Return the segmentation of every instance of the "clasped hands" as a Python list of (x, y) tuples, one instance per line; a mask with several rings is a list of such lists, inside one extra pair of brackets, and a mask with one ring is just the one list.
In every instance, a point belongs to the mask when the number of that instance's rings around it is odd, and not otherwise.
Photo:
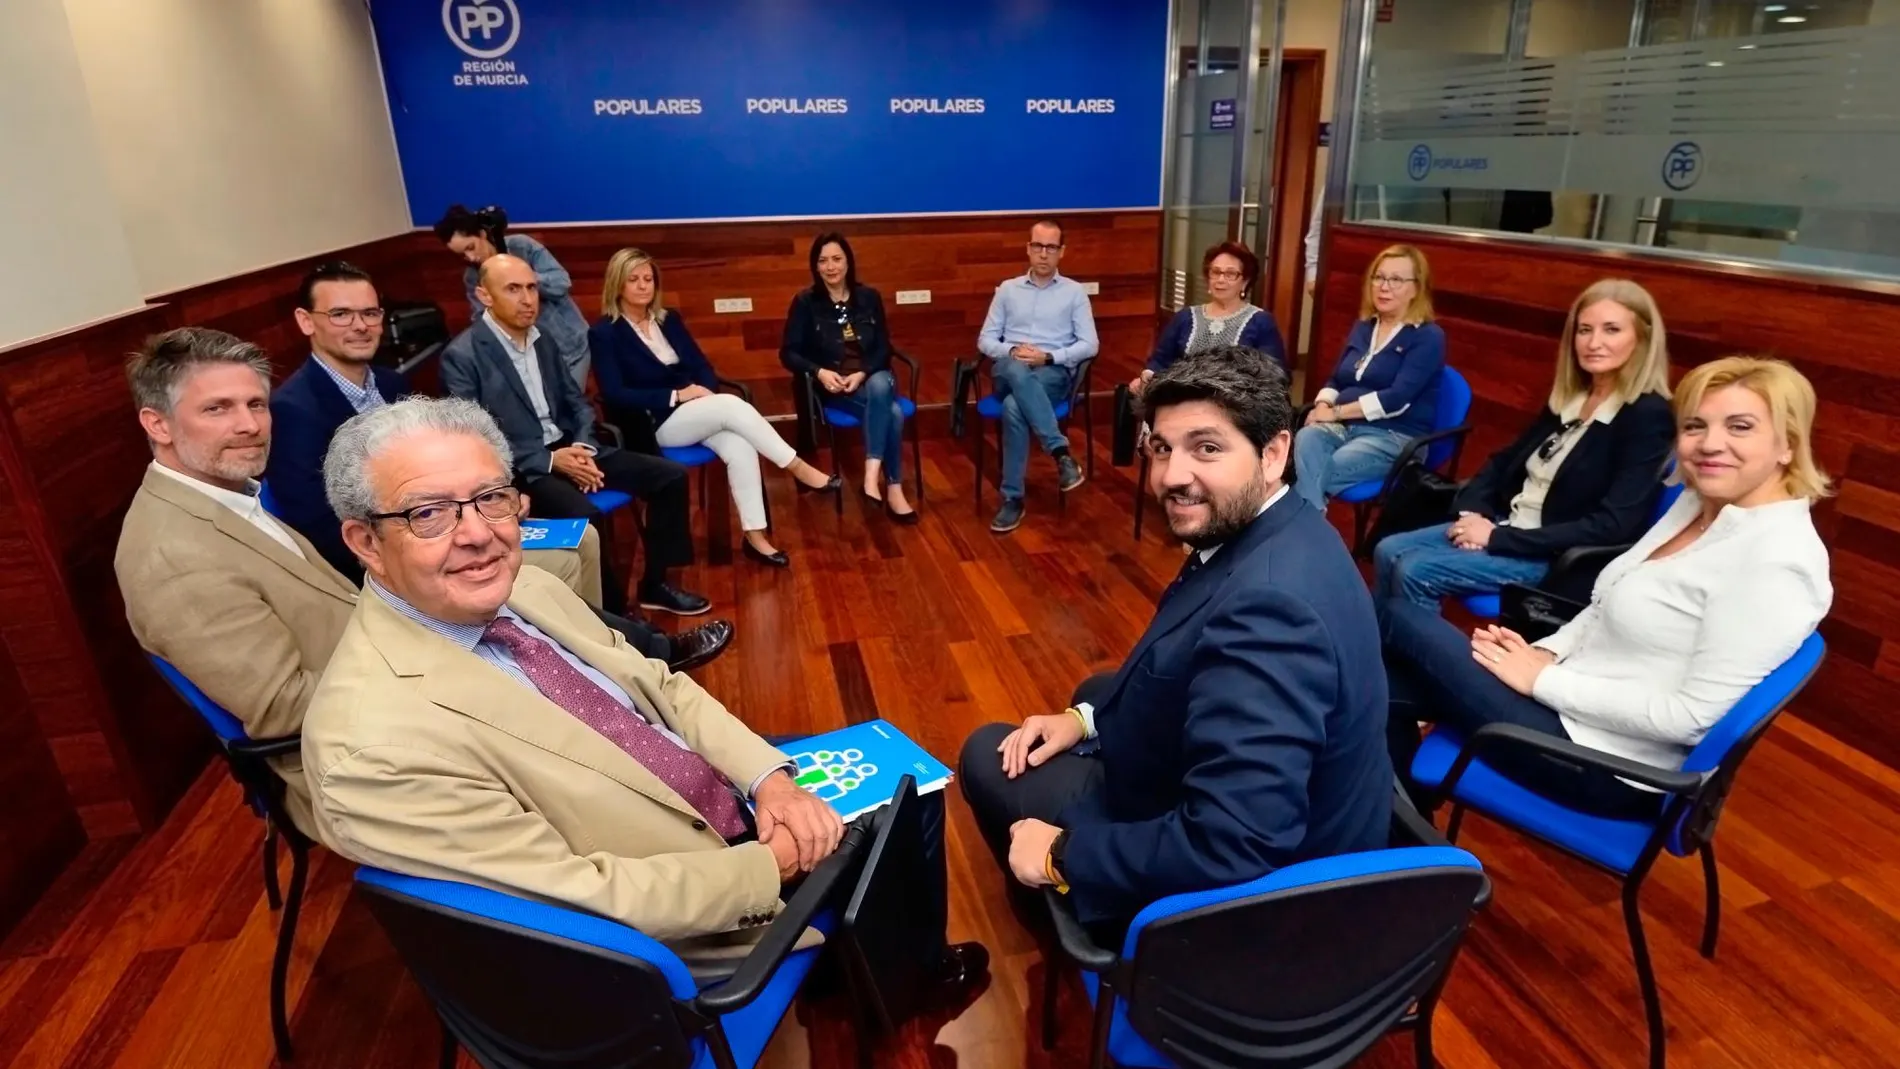
[[(1059, 714), (1030, 716), (998, 745), (1005, 776), (1013, 779), (1070, 749), (1085, 737), (1081, 719), (1068, 711)], [(1034, 888), (1052, 885), (1047, 864), (1051, 848), (1061, 829), (1044, 821), (1031, 818), (1014, 822), (1010, 831), (1009, 864), (1013, 875), (1026, 886)]]
[(1027, 344), (1016, 344), (1010, 349), (1009, 356), (1022, 363), (1032, 366), (1038, 366), (1050, 363), (1053, 359), (1050, 353), (1036, 346)]
[(1447, 531), (1447, 540), (1460, 549), (1476, 551), (1486, 549), (1496, 525), (1489, 519), (1473, 512), (1460, 512)]
[(1530, 697), (1537, 678), (1545, 668), (1555, 663), (1557, 657), (1552, 652), (1533, 646), (1514, 631), (1494, 625), (1487, 625), (1472, 632), (1472, 651), (1474, 660), (1517, 693)]
[(585, 494), (604, 488), (604, 476), (595, 461), (592, 451), (576, 443), (554, 451), (550, 455), (552, 469), (572, 482)]
[(1310, 426), (1317, 423), (1338, 422), (1339, 418), (1337, 408), (1329, 402), (1320, 401), (1314, 404), (1310, 409), (1303, 426)]
[(808, 873), (838, 848), (844, 833), (843, 821), (833, 807), (797, 785), (789, 774), (781, 769), (767, 776), (754, 793), (754, 813), (759, 841), (772, 849), (782, 884), (802, 873)]
[(816, 372), (816, 377), (822, 387), (832, 393), (853, 393), (860, 387), (867, 377), (864, 372), (860, 371), (847, 376), (841, 375), (835, 371), (821, 368)]

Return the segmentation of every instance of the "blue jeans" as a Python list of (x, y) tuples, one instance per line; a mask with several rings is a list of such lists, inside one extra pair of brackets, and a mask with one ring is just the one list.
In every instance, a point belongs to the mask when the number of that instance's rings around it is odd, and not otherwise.
[(846, 409), (858, 417), (863, 427), (867, 456), (881, 460), (884, 479), (889, 485), (902, 482), (903, 413), (898, 403), (898, 393), (894, 377), (889, 370), (869, 375), (857, 391), (847, 394), (827, 395), (823, 397), (824, 403)]
[(992, 374), (997, 394), (1003, 398), (1002, 433), (1002, 457), (1003, 471), (999, 489), (1005, 499), (1023, 498), (1030, 434), (1034, 433), (1046, 452), (1053, 454), (1068, 447), (1067, 438), (1060, 429), (1054, 411), (1055, 404), (1069, 396), (1071, 370), (1053, 363), (1032, 367), (1012, 357), (992, 361)]
[(1374, 604), (1383, 605), (1388, 598), (1399, 597), (1435, 612), (1443, 597), (1497, 591), (1508, 583), (1534, 585), (1548, 573), (1549, 561), (1493, 555), (1485, 550), (1464, 550), (1453, 545), (1445, 536), (1451, 525), (1447, 523), (1382, 538), (1374, 549)]
[(1328, 421), (1301, 428), (1295, 437), (1294, 456), (1297, 480), (1293, 490), (1309, 504), (1323, 512), (1329, 498), (1360, 482), (1384, 478), (1410, 437), (1403, 433), (1363, 422), (1341, 423)]

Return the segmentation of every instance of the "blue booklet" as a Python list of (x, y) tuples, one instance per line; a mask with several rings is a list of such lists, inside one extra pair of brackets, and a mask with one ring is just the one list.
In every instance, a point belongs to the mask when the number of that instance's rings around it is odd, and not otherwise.
[(522, 550), (550, 550), (573, 549), (580, 545), (587, 523), (586, 519), (525, 519), (520, 521), (521, 545)]
[(919, 795), (943, 789), (952, 780), (951, 770), (890, 724), (881, 719), (814, 736), (781, 747), (797, 764), (796, 782), (833, 806), (847, 822), (888, 803), (896, 792), (899, 781), (906, 773), (915, 777)]

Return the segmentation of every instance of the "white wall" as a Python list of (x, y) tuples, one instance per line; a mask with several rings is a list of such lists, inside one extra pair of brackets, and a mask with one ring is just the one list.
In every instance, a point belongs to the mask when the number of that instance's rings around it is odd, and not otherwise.
[[(356, 0), (67, 0), (65, 8), (113, 194), (143, 294), (156, 295), (411, 229), (367, 6)], [(94, 208), (104, 201), (78, 191), (62, 197)], [(26, 0), (57, 8), (58, 0)]]
[(0, 152), (0, 232), (7, 235), (8, 253), (0, 263), (0, 347), (135, 308), (143, 304), (126, 238), (114, 205), (79, 66), (61, 0), (8, 0), (4, 32), (0, 32), (0, 127), (6, 142)]

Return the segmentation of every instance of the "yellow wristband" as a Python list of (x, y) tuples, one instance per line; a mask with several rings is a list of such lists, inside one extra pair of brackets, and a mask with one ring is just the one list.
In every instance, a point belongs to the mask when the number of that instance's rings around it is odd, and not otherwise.
[(1053, 886), (1055, 891), (1060, 894), (1068, 894), (1070, 890), (1069, 886), (1055, 870), (1053, 860), (1053, 853), (1051, 852), (1045, 855), (1045, 876)]
[(1082, 729), (1083, 737), (1086, 738), (1092, 734), (1089, 722), (1085, 715), (1078, 708), (1072, 707), (1068, 707), (1065, 712), (1074, 716), (1077, 720)]

